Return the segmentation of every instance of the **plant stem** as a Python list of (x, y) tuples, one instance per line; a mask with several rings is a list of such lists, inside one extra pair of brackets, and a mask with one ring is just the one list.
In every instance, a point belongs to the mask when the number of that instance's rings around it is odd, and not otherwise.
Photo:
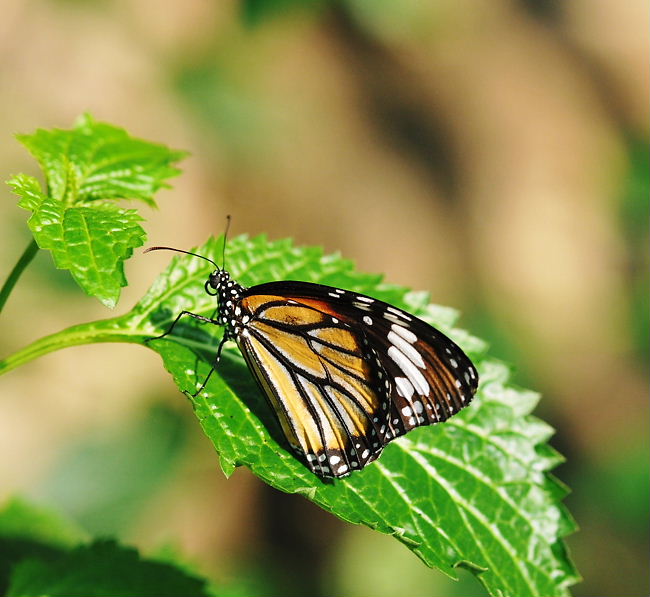
[(12, 270), (0, 291), (0, 312), (1, 312), (14, 286), (22, 273), (38, 252), (38, 246), (33, 238), (32, 240), (25, 250)]
[(104, 320), (71, 327), (39, 339), (3, 360), (0, 360), (0, 375), (1, 375), (28, 362), (53, 351), (72, 346), (102, 342), (137, 342), (142, 338), (142, 334), (135, 333), (131, 330), (121, 329), (110, 325), (114, 320)]

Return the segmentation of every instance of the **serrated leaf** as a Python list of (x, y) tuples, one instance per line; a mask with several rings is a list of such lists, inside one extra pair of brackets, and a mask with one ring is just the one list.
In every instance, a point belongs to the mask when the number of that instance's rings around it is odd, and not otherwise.
[(111, 199), (138, 199), (154, 207), (153, 193), (167, 185), (167, 179), (179, 173), (172, 165), (185, 155), (161, 145), (134, 138), (123, 129), (95, 121), (88, 115), (82, 117), (73, 130), (39, 130), (32, 135), (18, 135), (19, 139), (37, 159), (43, 169), (47, 185), (45, 191), (35, 178), (21, 174), (14, 177), (8, 182), (14, 192), (20, 196), (19, 206), (33, 212), (28, 223), (39, 247), (51, 251), (57, 268), (69, 270), (76, 281), (88, 294), (98, 297), (105, 305), (112, 308), (118, 300), (121, 287), (126, 285), (123, 262), (131, 257), (134, 248), (143, 244), (147, 235), (139, 223), (142, 219), (135, 210), (119, 208)]
[(208, 594), (205, 582), (170, 564), (141, 559), (136, 550), (120, 546), (113, 541), (98, 541), (90, 545), (78, 547), (69, 552), (48, 558), (32, 558), (21, 561), (13, 569), (7, 597), (28, 597), (34, 595), (47, 595), (52, 597), (121, 596), (157, 597), (194, 596), (201, 597)]
[[(192, 402), (202, 427), (219, 452), (223, 470), (230, 475), (238, 465), (246, 465), (263, 480), (284, 492), (299, 493), (341, 518), (394, 536), (427, 563), (454, 577), (457, 565), (472, 570), (492, 595), (565, 595), (578, 576), (561, 539), (576, 527), (560, 502), (566, 490), (547, 473), (557, 462), (557, 455), (543, 447), (551, 428), (529, 415), (540, 396), (511, 386), (506, 366), (485, 356), (485, 343), (451, 327), (455, 315), (453, 311), (430, 306), (424, 296), (382, 282), (380, 277), (356, 272), (352, 264), (336, 255), (324, 256), (319, 248), (294, 248), (289, 241), (268, 242), (263, 236), (252, 240), (242, 237), (229, 241), (226, 264), (233, 277), (247, 286), (276, 279), (298, 279), (348, 288), (403, 307), (436, 325), (460, 343), (477, 365), (482, 381), (474, 403), (444, 424), (417, 429), (388, 445), (380, 459), (345, 479), (323, 481), (313, 474), (290, 453), (275, 419), (235, 347), (229, 346), (204, 392)], [(138, 306), (119, 323), (154, 336), (167, 328), (183, 309), (210, 316), (216, 308), (215, 298), (203, 293), (203, 284), (211, 267), (201, 259), (176, 257)], [(179, 388), (191, 391), (200, 385), (209, 371), (221, 331), (214, 326), (185, 321), (178, 324), (173, 338), (149, 342), (149, 346), (159, 352)], [(194, 251), (219, 261), (221, 242), (213, 239)]]
[(67, 204), (96, 200), (129, 198), (141, 200), (155, 207), (153, 196), (160, 188), (168, 187), (166, 180), (179, 174), (179, 170), (171, 165), (184, 157), (187, 153), (170, 149), (165, 146), (133, 137), (122, 128), (94, 120), (89, 114), (80, 117), (72, 130), (53, 129), (49, 130), (39, 129), (34, 134), (16, 136), (38, 161), (45, 174), (48, 195)]

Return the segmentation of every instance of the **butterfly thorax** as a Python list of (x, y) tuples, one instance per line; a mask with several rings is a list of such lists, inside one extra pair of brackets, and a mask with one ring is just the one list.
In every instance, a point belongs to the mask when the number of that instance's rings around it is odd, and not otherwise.
[(217, 320), (219, 324), (226, 327), (226, 333), (232, 337), (240, 331), (241, 323), (241, 309), (239, 305), (243, 292), (247, 289), (231, 278), (229, 272), (222, 270), (216, 270), (210, 276), (206, 284), (206, 290), (209, 294), (216, 295), (218, 299), (218, 305)]

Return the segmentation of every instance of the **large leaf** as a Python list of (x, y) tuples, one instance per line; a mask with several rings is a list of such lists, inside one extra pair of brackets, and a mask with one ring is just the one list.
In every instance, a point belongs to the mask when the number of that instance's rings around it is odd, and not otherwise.
[[(282, 491), (301, 494), (344, 520), (367, 525), (402, 541), (427, 564), (455, 577), (454, 567), (463, 566), (475, 572), (492, 595), (565, 595), (578, 578), (561, 538), (575, 529), (573, 521), (560, 503), (567, 490), (547, 472), (563, 459), (546, 443), (553, 429), (529, 414), (539, 400), (537, 394), (510, 386), (508, 367), (486, 356), (484, 343), (453, 327), (454, 311), (428, 305), (428, 295), (381, 283), (381, 277), (357, 273), (351, 263), (335, 255), (324, 256), (318, 248), (294, 248), (289, 241), (269, 242), (263, 237), (250, 240), (242, 236), (229, 242), (226, 267), (245, 286), (276, 279), (300, 279), (352, 289), (395, 304), (433, 323), (460, 344), (476, 363), (481, 377), (478, 395), (472, 405), (444, 424), (417, 429), (390, 444), (378, 461), (344, 479), (324, 481), (312, 474), (288, 449), (276, 421), (252, 379), (236, 347), (230, 346), (205, 390), (192, 402), (196, 415), (220, 455), (223, 470), (230, 475), (237, 465), (246, 465), (263, 480)], [(114, 334), (117, 328), (129, 328), (131, 342), (140, 334), (157, 334), (165, 330), (183, 309), (210, 316), (216, 308), (215, 299), (203, 292), (203, 283), (211, 267), (198, 258), (175, 258), (132, 313), (107, 323)], [(216, 326), (195, 324), (193, 320), (180, 322), (171, 338), (149, 342), (149, 346), (159, 352), (180, 389), (191, 391), (202, 383), (210, 368), (221, 331)], [(194, 251), (219, 261), (221, 241), (212, 240)]]
[(121, 287), (126, 285), (123, 262), (131, 256), (134, 248), (144, 244), (146, 235), (139, 223), (142, 219), (135, 210), (119, 208), (111, 199), (138, 199), (154, 207), (153, 194), (167, 183), (168, 178), (179, 172), (172, 164), (182, 158), (184, 154), (161, 145), (134, 138), (123, 129), (95, 121), (89, 116), (83, 116), (72, 130), (39, 130), (33, 134), (18, 137), (40, 163), (46, 180), (46, 189), (35, 178), (22, 174), (13, 177), (9, 183), (15, 193), (20, 196), (20, 206), (32, 212), (28, 223), (38, 247), (51, 251), (57, 268), (69, 270), (76, 281), (88, 294), (98, 297), (106, 306), (113, 307), (118, 300)]
[[(236, 278), (248, 285), (276, 279), (303, 279), (352, 289), (398, 305), (431, 322), (450, 335), (475, 360), (481, 379), (478, 395), (470, 406), (443, 424), (417, 429), (388, 445), (380, 459), (345, 479), (323, 481), (311, 473), (288, 449), (277, 423), (234, 345), (226, 348), (217, 372), (192, 405), (204, 431), (219, 453), (224, 471), (230, 475), (238, 465), (246, 465), (263, 480), (282, 491), (301, 494), (344, 520), (362, 524), (397, 537), (426, 563), (454, 577), (457, 565), (473, 571), (492, 595), (541, 596), (568, 595), (568, 587), (579, 579), (561, 539), (576, 527), (561, 503), (567, 489), (547, 473), (563, 459), (546, 443), (553, 429), (529, 414), (539, 400), (537, 394), (511, 386), (507, 367), (486, 356), (484, 343), (453, 327), (454, 311), (428, 305), (428, 295), (381, 283), (381, 277), (357, 273), (350, 262), (335, 256), (324, 256), (318, 248), (294, 248), (289, 241), (267, 242), (265, 238), (231, 240), (227, 253), (227, 266)], [(38, 341), (0, 363), (0, 374), (40, 355), (65, 346), (110, 341), (141, 343), (165, 330), (183, 309), (210, 316), (215, 310), (215, 299), (202, 291), (210, 266), (196, 257), (175, 258), (138, 305), (125, 316), (73, 327)], [(200, 386), (210, 370), (221, 331), (214, 325), (197, 325), (194, 319), (184, 318), (171, 337), (147, 342), (149, 347), (158, 351), (180, 389), (191, 391)], [(219, 261), (221, 242), (212, 240), (195, 251)]]

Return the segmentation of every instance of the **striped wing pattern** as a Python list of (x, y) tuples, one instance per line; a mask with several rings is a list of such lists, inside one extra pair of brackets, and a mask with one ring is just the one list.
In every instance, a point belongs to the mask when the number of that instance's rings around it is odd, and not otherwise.
[(247, 289), (239, 302), (242, 323), (235, 336), (253, 374), (277, 415), (287, 440), (305, 460), (310, 470), (321, 476), (342, 477), (376, 459), (386, 443), (416, 427), (444, 421), (470, 403), (478, 385), (478, 376), (471, 362), (455, 343), (425, 322), (397, 308), (366, 296), (326, 286), (301, 282), (272, 282)]
[(391, 389), (390, 426), (394, 437), (402, 435), (416, 427), (443, 422), (469, 404), (477, 389), (478, 375), (470, 360), (455, 343), (425, 322), (403, 312), (396, 314), (399, 310), (391, 306), (389, 311), (383, 311), (378, 318), (378, 324), (369, 331), (373, 343), (383, 356), (382, 363), (393, 383)]
[(343, 476), (355, 469), (361, 468), (378, 455), (387, 439), (389, 406), (386, 375), (376, 352), (360, 331), (325, 312), (325, 306), (305, 305), (282, 296), (255, 294), (241, 299), (241, 309), (250, 319), (237, 338), (241, 350), (254, 376), (276, 412), (284, 433), (292, 447), (303, 456), (312, 471), (322, 476)]

